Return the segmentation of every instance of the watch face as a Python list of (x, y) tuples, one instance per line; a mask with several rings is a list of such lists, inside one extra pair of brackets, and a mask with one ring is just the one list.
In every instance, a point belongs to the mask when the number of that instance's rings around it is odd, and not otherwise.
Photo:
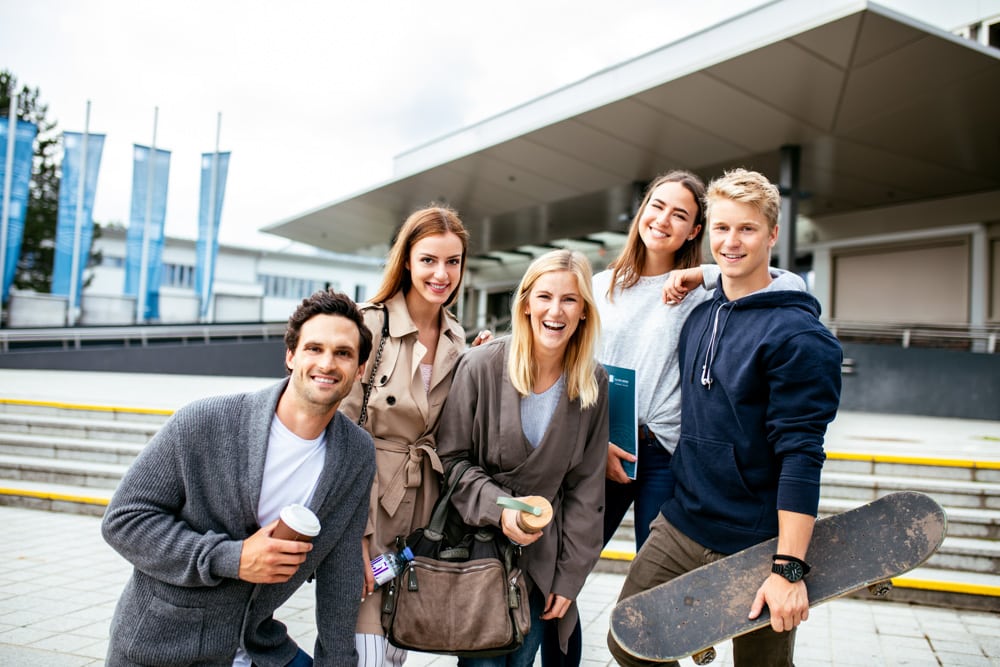
[(788, 581), (793, 583), (801, 580), (804, 576), (804, 571), (802, 565), (799, 563), (793, 561), (782, 564), (773, 564), (772, 571), (785, 577)]
[(801, 564), (794, 562), (789, 562), (784, 565), (784, 576), (791, 582), (796, 582), (802, 579), (804, 574)]

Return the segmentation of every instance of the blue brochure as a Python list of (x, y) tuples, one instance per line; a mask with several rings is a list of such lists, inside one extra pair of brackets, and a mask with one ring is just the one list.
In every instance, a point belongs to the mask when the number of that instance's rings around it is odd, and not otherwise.
[[(635, 370), (604, 364), (609, 376), (609, 401), (610, 441), (619, 447), (633, 454), (637, 453), (638, 438), (637, 411), (635, 396)], [(629, 479), (636, 479), (637, 463), (623, 461), (623, 467)]]

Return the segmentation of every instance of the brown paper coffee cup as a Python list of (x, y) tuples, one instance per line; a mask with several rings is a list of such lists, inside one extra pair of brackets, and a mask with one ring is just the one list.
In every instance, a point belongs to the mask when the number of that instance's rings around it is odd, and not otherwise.
[(272, 537), (276, 539), (303, 541), (311, 541), (320, 531), (320, 522), (314, 513), (303, 505), (295, 504), (284, 507), (281, 511), (278, 523), (272, 533)]

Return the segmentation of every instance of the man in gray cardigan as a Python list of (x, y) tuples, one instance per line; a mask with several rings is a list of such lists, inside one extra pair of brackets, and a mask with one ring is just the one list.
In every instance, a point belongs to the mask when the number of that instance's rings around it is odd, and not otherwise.
[[(330, 290), (306, 298), (291, 317), (285, 334), (287, 379), (263, 391), (199, 400), (177, 411), (149, 443), (125, 475), (105, 514), (101, 529), (107, 542), (135, 566), (133, 574), (120, 597), (111, 626), (107, 665), (256, 665), (263, 667), (313, 664), (272, 615), (306, 580), (315, 577), (317, 636), (314, 651), (315, 664), (356, 667), (354, 629), (364, 578), (361, 545), (374, 469), (374, 449), (370, 436), (336, 409), (361, 375), (371, 350), (371, 335), (352, 300)], [(320, 519), (321, 530), (311, 543), (272, 538), (281, 506), (291, 503), (307, 505)]]

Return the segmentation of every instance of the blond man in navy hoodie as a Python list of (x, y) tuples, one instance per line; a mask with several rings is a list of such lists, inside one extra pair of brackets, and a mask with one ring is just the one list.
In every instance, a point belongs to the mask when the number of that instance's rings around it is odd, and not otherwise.
[[(734, 640), (734, 661), (737, 666), (792, 666), (795, 627), (808, 618), (809, 604), (804, 576), (809, 572), (808, 548), (818, 507), (824, 435), (839, 406), (841, 348), (835, 337), (819, 322), (820, 305), (810, 294), (776, 288), (768, 268), (771, 250), (778, 237), (779, 190), (759, 173), (737, 169), (711, 182), (706, 193), (706, 211), (711, 251), (723, 274), (714, 299), (698, 306), (687, 320), (680, 339), (682, 409), (680, 438), (672, 463), (677, 486), (651, 527), (651, 535), (631, 565), (620, 600), (777, 535), (778, 543), (771, 574), (761, 582), (748, 616), (756, 619), (766, 605), (771, 615), (771, 625)], [(609, 635), (609, 648), (622, 665), (649, 665), (626, 654)]]

